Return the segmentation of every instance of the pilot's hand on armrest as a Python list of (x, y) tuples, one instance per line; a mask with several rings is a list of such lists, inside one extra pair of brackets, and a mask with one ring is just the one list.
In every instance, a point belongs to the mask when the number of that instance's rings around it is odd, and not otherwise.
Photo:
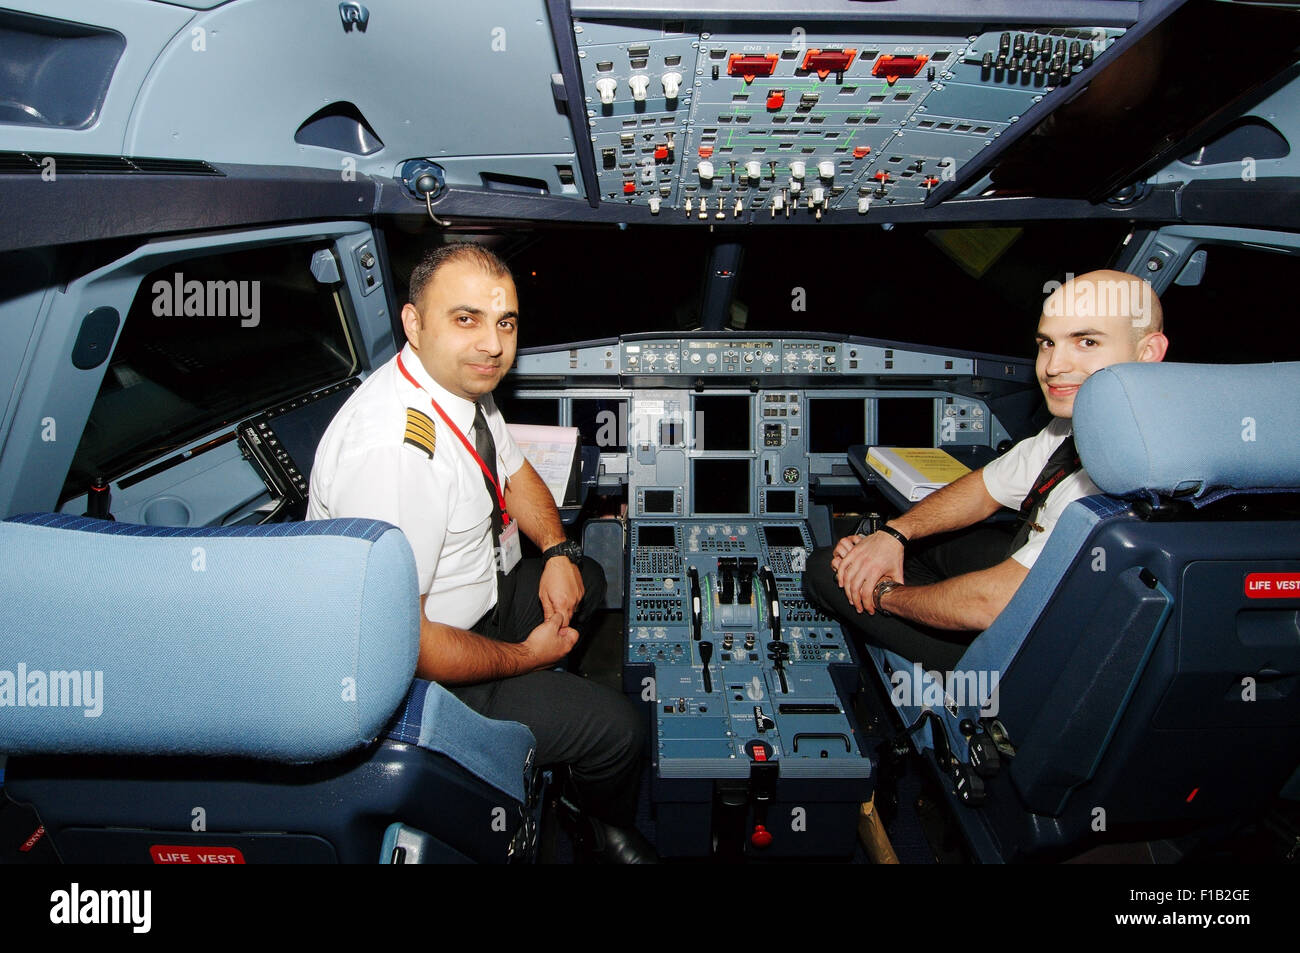
[(872, 592), (881, 578), (886, 576), (903, 583), (903, 545), (893, 537), (884, 533), (875, 533), (869, 536), (851, 536), (840, 540), (835, 549), (831, 564), (839, 584), (851, 604), (860, 612), (865, 611), (874, 615)]
[(562, 623), (562, 617), (558, 612), (554, 612), (540, 625), (531, 631), (523, 646), (528, 652), (532, 670), (550, 668), (565, 658), (577, 642), (579, 634), (576, 630)]

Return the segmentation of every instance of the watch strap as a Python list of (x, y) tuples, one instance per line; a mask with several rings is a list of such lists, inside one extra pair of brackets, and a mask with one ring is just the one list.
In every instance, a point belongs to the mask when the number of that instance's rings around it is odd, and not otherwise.
[(580, 545), (573, 541), (567, 540), (549, 548), (543, 552), (542, 557), (545, 561), (557, 556), (564, 556), (576, 565), (580, 564), (583, 555)]
[(873, 601), (875, 610), (883, 615), (887, 617), (892, 614), (881, 606), (881, 599), (889, 592), (902, 587), (904, 584), (888, 577), (884, 577), (876, 585), (873, 591)]

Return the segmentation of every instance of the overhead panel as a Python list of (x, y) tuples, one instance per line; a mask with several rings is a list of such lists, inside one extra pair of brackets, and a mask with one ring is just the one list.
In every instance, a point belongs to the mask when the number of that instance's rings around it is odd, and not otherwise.
[(1028, 27), (967, 35), (793, 31), (713, 32), (700, 23), (574, 21), (601, 202), (649, 207), (652, 213), (712, 222), (869, 213), (870, 206), (923, 204), (930, 191), (973, 161), (1014, 123), (1033, 119), (1032, 110), (1053, 88), (1082, 81), (1123, 30), (1105, 27)]

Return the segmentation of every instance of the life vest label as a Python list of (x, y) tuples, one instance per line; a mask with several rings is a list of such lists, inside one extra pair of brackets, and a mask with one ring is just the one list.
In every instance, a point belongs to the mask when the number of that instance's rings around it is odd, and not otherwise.
[(153, 845), (149, 849), (154, 864), (245, 864), (241, 850), (233, 847)]
[(1253, 598), (1300, 598), (1300, 572), (1288, 572), (1284, 573), (1249, 573), (1245, 578), (1244, 589), (1246, 597)]

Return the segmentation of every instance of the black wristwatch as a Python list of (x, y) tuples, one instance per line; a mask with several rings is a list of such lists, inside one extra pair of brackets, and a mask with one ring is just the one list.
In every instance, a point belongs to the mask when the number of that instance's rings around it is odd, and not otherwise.
[(545, 561), (557, 556), (565, 556), (576, 566), (580, 566), (583, 554), (581, 546), (573, 541), (567, 540), (546, 550), (542, 555)]

